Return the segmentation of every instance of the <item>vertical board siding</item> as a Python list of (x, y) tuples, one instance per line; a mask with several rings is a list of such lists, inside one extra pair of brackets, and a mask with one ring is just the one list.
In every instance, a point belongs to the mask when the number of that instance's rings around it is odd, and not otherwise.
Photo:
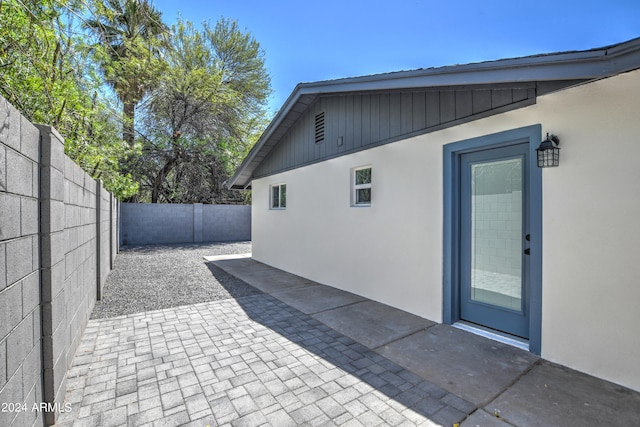
[(427, 92), (426, 95), (426, 128), (434, 127), (441, 123), (440, 118), (440, 92)]
[(401, 99), (401, 134), (411, 133), (414, 129), (413, 120), (413, 106), (414, 102), (413, 97), (413, 93), (409, 92), (410, 93), (403, 93)]
[(348, 150), (358, 148), (362, 145), (362, 131), (363, 133), (362, 124), (362, 97), (358, 95), (353, 97), (353, 119), (354, 121), (351, 134), (352, 142), (347, 148)]
[(345, 152), (347, 149), (348, 140), (352, 147), (353, 143), (354, 127), (354, 96), (349, 96), (345, 98), (345, 123), (344, 134), (340, 136), (342, 136), (342, 145), (338, 147), (340, 153)]
[[(341, 95), (338, 99), (338, 127), (336, 135), (329, 141), (331, 146), (335, 148), (336, 152), (340, 152), (344, 151), (344, 139), (346, 135), (348, 127), (347, 124), (348, 119), (347, 104), (347, 97)], [(341, 136), (343, 138), (343, 142), (342, 146), (338, 146), (338, 140)]]
[(472, 110), (473, 102), (472, 95), (473, 97), (473, 92), (469, 90), (462, 91), (455, 91), (455, 97), (456, 119), (467, 117), (473, 114)]
[(497, 89), (492, 91), (492, 108), (497, 108), (512, 103), (512, 90), (508, 89)]
[(490, 110), (491, 108), (491, 90), (477, 90), (473, 92), (472, 107), (472, 113), (475, 114)]
[(412, 119), (413, 129), (422, 129), (426, 128), (426, 94), (423, 92), (413, 93), (412, 102), (412, 111), (413, 117)]
[(378, 138), (375, 142), (381, 140), (385, 140), (389, 138), (391, 134), (390, 129), (391, 124), (390, 107), (390, 94), (381, 94), (379, 100), (379, 108), (378, 112), (379, 130)]
[[(254, 177), (262, 176), (318, 161), (385, 141), (461, 120), (528, 99), (535, 99), (536, 89), (529, 83), (528, 87), (482, 87), (427, 89), (410, 91), (376, 92), (361, 94), (340, 94), (321, 96), (306, 110), (282, 137), (274, 148), (254, 172)], [(325, 138), (323, 142), (315, 143), (314, 133), (315, 115), (325, 112)], [(338, 138), (342, 138), (342, 145), (338, 145)]]
[(363, 142), (363, 146), (369, 145), (374, 141), (380, 140), (379, 118), (380, 104), (380, 95), (372, 95), (370, 101), (370, 138)]
[(529, 93), (529, 89), (515, 89), (513, 90), (512, 91), (512, 101), (515, 102), (521, 101), (526, 99), (532, 95)]
[(455, 114), (456, 110), (455, 101), (456, 101), (455, 92), (451, 91), (441, 91), (440, 94), (440, 106), (439, 104), (440, 112), (440, 124), (449, 122), (455, 120), (456, 116)]
[(366, 145), (367, 141), (371, 140), (371, 122), (370, 118), (371, 114), (371, 95), (363, 95), (361, 99), (361, 128), (360, 147)]
[(406, 133), (402, 131), (402, 123), (404, 118), (402, 108), (402, 95), (399, 93), (395, 93), (390, 95), (389, 104), (389, 135), (398, 135)]
[(354, 96), (345, 97), (345, 127), (343, 136), (342, 144), (339, 148), (339, 152), (343, 152), (347, 150), (347, 141), (350, 141), (351, 147), (353, 144), (353, 138), (355, 125), (354, 120)]

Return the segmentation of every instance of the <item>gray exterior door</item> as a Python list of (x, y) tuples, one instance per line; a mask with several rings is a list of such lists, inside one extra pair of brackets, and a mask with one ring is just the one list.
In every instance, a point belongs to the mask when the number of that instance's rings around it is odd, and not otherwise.
[(459, 288), (460, 319), (528, 339), (529, 335), (529, 313), (528, 290), (529, 265), (528, 256), (529, 229), (528, 206), (529, 178), (529, 144), (518, 144), (509, 146), (465, 153), (460, 156), (460, 261)]

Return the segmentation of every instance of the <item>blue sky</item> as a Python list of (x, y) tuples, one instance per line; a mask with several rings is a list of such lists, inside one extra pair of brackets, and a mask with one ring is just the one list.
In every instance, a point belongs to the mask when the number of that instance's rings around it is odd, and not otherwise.
[(251, 33), (265, 51), (266, 65), (271, 76), (273, 93), (270, 100), (270, 109), (274, 112), (280, 108), (297, 83), (414, 69), (467, 63), (555, 52), (596, 48), (640, 37), (640, 0), (585, 0), (581, 1), (519, 0), (393, 0), (323, 0), (319, 1), (291, 0), (153, 0), (155, 6), (162, 12), (165, 22), (172, 24), (178, 15), (197, 24), (207, 21), (214, 23), (221, 17), (236, 20), (241, 28)]

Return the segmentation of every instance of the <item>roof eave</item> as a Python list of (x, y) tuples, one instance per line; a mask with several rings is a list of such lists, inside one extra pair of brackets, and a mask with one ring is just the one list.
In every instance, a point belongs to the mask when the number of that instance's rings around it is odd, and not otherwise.
[(317, 96), (325, 94), (382, 90), (395, 90), (412, 88), (505, 83), (533, 81), (545, 81), (569, 79), (591, 79), (604, 77), (640, 67), (640, 37), (623, 43), (590, 50), (556, 53), (493, 61), (389, 73), (298, 84), (234, 174), (225, 184), (229, 188), (241, 189), (250, 186), (253, 171), (261, 160), (256, 158), (282, 123), (287, 119), (291, 111), (304, 99), (304, 104), (310, 105)]

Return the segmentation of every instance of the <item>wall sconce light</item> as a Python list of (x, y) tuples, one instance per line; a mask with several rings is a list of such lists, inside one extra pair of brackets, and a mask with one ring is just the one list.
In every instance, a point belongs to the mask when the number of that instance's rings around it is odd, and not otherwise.
[(542, 168), (549, 167), (555, 167), (559, 165), (559, 138), (555, 135), (547, 133), (545, 140), (541, 142), (540, 146), (536, 149), (537, 155), (537, 163), (538, 167)]

